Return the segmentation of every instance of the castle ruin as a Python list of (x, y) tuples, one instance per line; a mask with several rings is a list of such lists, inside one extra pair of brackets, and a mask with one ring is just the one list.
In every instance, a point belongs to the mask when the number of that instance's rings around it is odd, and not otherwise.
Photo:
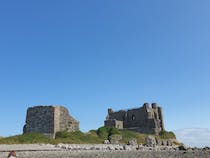
[(108, 115), (104, 123), (106, 125), (104, 126), (115, 127), (119, 129), (124, 129), (131, 130), (142, 133), (156, 134), (157, 136), (163, 129), (164, 131), (164, 124), (163, 119), (162, 108), (157, 105), (156, 103), (152, 103), (152, 107), (147, 103), (145, 103), (142, 107), (134, 109), (126, 110), (128, 111), (122, 110), (114, 112), (112, 109), (108, 109)]
[(55, 136), (56, 132), (63, 131), (75, 131), (79, 130), (79, 122), (69, 115), (69, 110), (62, 106), (34, 106), (36, 107), (31, 107), (27, 109), (26, 124), (25, 124), (23, 129), (23, 133), (41, 133), (51, 138), (55, 138)]

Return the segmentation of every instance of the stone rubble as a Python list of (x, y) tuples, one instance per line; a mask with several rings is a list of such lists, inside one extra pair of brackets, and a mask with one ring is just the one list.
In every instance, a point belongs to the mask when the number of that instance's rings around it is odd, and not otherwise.
[(143, 145), (137, 145), (139, 144), (134, 145), (116, 144), (58, 144), (54, 146), (56, 147), (55, 148), (59, 149), (72, 151), (85, 150), (98, 150), (102, 151), (119, 150), (134, 151), (138, 150), (145, 151), (153, 151), (170, 150), (174, 151), (177, 150), (184, 150), (178, 146), (159, 146), (151, 147)]

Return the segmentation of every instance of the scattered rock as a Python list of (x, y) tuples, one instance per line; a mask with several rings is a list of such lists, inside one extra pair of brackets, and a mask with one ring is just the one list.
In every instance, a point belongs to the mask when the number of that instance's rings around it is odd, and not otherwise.
[(167, 146), (173, 146), (173, 144), (171, 140), (169, 138), (167, 141)]
[(146, 145), (149, 147), (154, 147), (158, 144), (156, 144), (156, 140), (154, 136), (149, 136), (151, 135), (148, 136), (144, 139), (146, 139)]
[(200, 148), (188, 148), (184, 147), (187, 150), (179, 151), (179, 147), (169, 146), (163, 146), (149, 147), (141, 145), (136, 146), (128, 145), (103, 144), (65, 144), (51, 145), (45, 144), (47, 145), (41, 144), (23, 144), (19, 145), (0, 145), (0, 157), (7, 157), (8, 153), (11, 149), (15, 149), (17, 152), (17, 157), (24, 158), (44, 158), (42, 157), (51, 158), (66, 157), (83, 158), (93, 158), (91, 157), (100, 158), (107, 158), (111, 157), (116, 158), (126, 158), (130, 157), (135, 158), (152, 158), (150, 157), (159, 158), (187, 158), (209, 158), (210, 151), (210, 147)]
[(167, 146), (167, 140), (162, 140), (162, 144), (163, 146)]
[(108, 140), (104, 140), (103, 144), (110, 144), (110, 141)]
[(125, 146), (124, 144), (123, 149), (129, 151), (133, 149), (130, 147), (131, 146), (126, 145)]
[(114, 146), (108, 146), (107, 149), (110, 150), (114, 150), (115, 149)]
[(179, 150), (183, 150), (186, 151), (187, 149), (187, 147), (183, 144), (178, 147)]
[(205, 147), (201, 150), (206, 151), (210, 150), (210, 147)]
[(128, 142), (127, 144), (130, 145), (134, 146), (139, 145), (137, 143), (137, 139), (135, 138), (131, 138)]
[(161, 140), (156, 138), (156, 145), (161, 146), (162, 145), (162, 141)]
[(111, 135), (109, 138), (110, 143), (113, 144), (119, 144), (120, 140), (122, 140), (122, 135), (116, 134), (115, 135)]

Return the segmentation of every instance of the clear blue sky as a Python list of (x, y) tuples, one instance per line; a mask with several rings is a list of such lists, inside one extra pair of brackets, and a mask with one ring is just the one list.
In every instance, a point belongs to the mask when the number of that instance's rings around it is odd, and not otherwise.
[(156, 102), (162, 106), (167, 130), (175, 130), (185, 128), (205, 128), (210, 129), (210, 52), (210, 0), (178, 0), (174, 1), (138, 0), (127, 1), (123, 0), (88, 0), (65, 0), (61, 1), (49, 0), (37, 0), (35, 1), (0, 1), (0, 103), (1, 107), (0, 124), (0, 135), (7, 136), (21, 133), (25, 120), (26, 109), (30, 106), (39, 105), (63, 105), (69, 108), (71, 114), (80, 121), (81, 130), (86, 131), (102, 126), (107, 113), (107, 108), (111, 107), (115, 110), (140, 106), (145, 102)]

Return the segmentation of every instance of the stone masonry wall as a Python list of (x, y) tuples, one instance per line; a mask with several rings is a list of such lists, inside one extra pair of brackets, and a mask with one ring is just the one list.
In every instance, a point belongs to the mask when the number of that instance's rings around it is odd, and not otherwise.
[[(108, 115), (105, 121), (105, 126), (113, 126), (113, 120), (123, 121), (123, 128), (126, 129), (133, 130), (142, 133), (159, 134), (160, 131), (164, 130), (164, 125), (163, 120), (162, 109), (155, 103), (152, 104), (152, 107), (150, 107), (148, 103), (145, 103), (142, 107), (134, 109), (126, 110), (128, 111), (122, 110), (115, 112), (112, 109), (108, 109)], [(116, 126), (115, 126), (116, 128), (118, 127)]]
[(23, 133), (33, 133), (31, 132), (41, 133), (50, 137), (53, 138), (55, 137), (56, 132), (61, 131), (67, 130), (68, 131), (74, 131), (79, 130), (79, 122), (76, 120), (71, 116), (70, 116), (68, 111), (65, 107), (61, 106), (34, 106), (36, 107), (31, 107), (27, 109), (26, 123), (23, 129)]
[(105, 126), (109, 126), (118, 128), (119, 129), (123, 129), (123, 121), (121, 121), (114, 119), (107, 119), (109, 120), (105, 120), (104, 124), (105, 122)]
[(60, 118), (58, 122), (59, 122), (59, 131), (65, 131), (63, 130), (71, 131), (75, 131), (79, 130), (79, 122), (73, 118), (73, 117), (69, 115), (69, 111), (64, 107), (55, 107), (59, 109), (58, 111), (60, 112)]
[(46, 135), (49, 135), (54, 132), (54, 107), (52, 106), (48, 106), (46, 107), (42, 106), (38, 106), (36, 107), (28, 108), (27, 113), (26, 120), (26, 124), (25, 124), (23, 132), (26, 133), (31, 133), (33, 132), (38, 133), (42, 133)]

